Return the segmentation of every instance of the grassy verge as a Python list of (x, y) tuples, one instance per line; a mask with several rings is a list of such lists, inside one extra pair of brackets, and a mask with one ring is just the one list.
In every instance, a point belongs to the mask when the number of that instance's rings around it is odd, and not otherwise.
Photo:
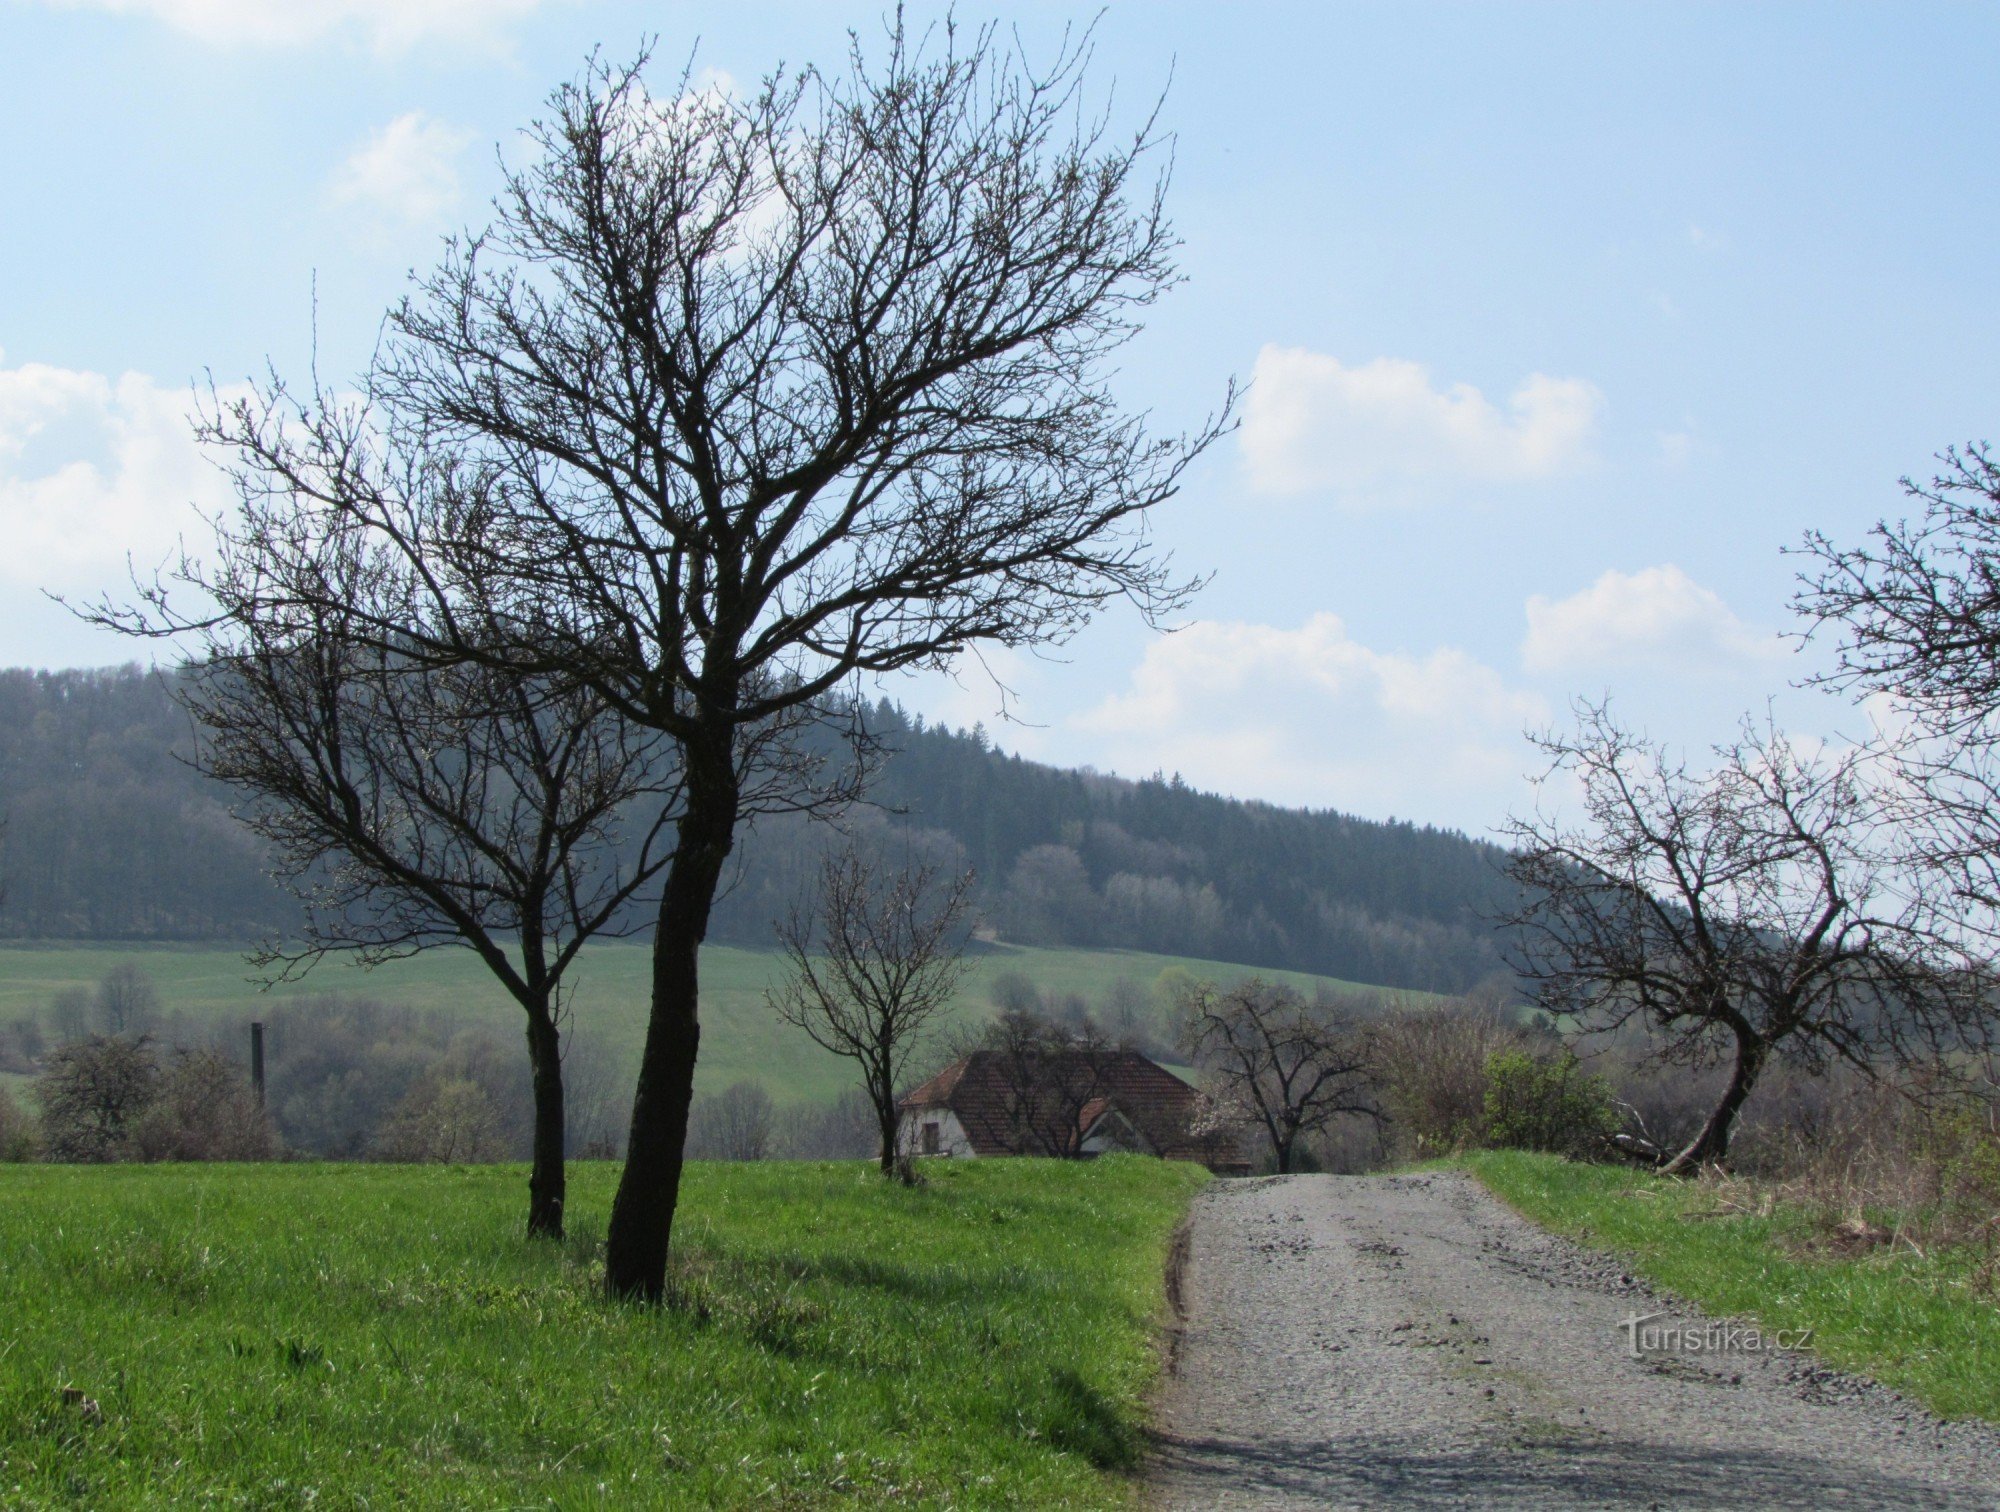
[(686, 1183), (674, 1309), (641, 1311), (600, 1302), (593, 1225), (607, 1209), (614, 1169), (584, 1166), (572, 1176), (572, 1242), (531, 1246), (518, 1232), (524, 1174), (517, 1168), (277, 1167), (0, 1168), (0, 1503), (9, 1506), (687, 1506), (856, 1504), (1122, 1506), (1137, 1453), (1169, 1232), (1206, 1174), (1186, 1165), (1115, 1156), (1088, 1164), (1008, 1161), (937, 1163), (925, 1188), (895, 1189), (858, 1164), (694, 1166)]
[(1753, 1318), (1768, 1329), (1812, 1327), (1817, 1355), (1824, 1363), (1866, 1374), (1914, 1395), (1943, 1417), (1977, 1416), (2000, 1421), (2000, 1318), (1984, 1256), (1950, 1248), (1920, 1255), (1905, 1247), (1878, 1247), (1865, 1254), (1841, 1255), (1809, 1214), (1781, 1203), (1738, 1204), (1722, 1201), (1714, 1187), (1698, 1181), (1672, 1181), (1624, 1168), (1584, 1165), (1518, 1152), (1482, 1152), (1460, 1161), (1506, 1203), (1539, 1224), (1621, 1255), (1642, 1275), (1717, 1316)]

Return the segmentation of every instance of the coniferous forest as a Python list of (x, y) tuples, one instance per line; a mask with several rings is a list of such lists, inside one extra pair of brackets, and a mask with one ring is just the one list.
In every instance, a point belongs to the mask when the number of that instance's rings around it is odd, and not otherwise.
[[(1136, 781), (1033, 763), (995, 750), (983, 733), (929, 725), (884, 701), (866, 714), (885, 751), (861, 824), (921, 833), (927, 845), (955, 847), (977, 874), (983, 920), (1004, 940), (1160, 951), (1430, 990), (1467, 990), (1504, 967), (1490, 917), (1504, 910), (1508, 894), (1497, 847), (1447, 830), (1215, 797), (1165, 775)], [(287, 893), (268, 876), (259, 843), (229, 815), (231, 796), (189, 766), (192, 732), (163, 675), (127, 668), (96, 671), (0, 671), (1, 937), (47, 939), (248, 941), (284, 931), (295, 914)], [(732, 884), (718, 903), (710, 938), (751, 946), (771, 943), (773, 922), (795, 898), (830, 827), (793, 817), (763, 820), (740, 846)]]

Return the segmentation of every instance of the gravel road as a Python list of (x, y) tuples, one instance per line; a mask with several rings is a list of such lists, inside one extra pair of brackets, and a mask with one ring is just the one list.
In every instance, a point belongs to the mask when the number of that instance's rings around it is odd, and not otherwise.
[(1706, 1319), (1623, 1275), (1616, 1262), (1549, 1235), (1503, 1208), (1470, 1178), (1457, 1174), (1398, 1177), (1293, 1177), (1214, 1182), (1196, 1202), (1172, 1283), (1183, 1325), (1174, 1343), (1150, 1488), (1160, 1509), (1335, 1507), (1626, 1508), (2000, 1508), (2000, 1430), (1939, 1421), (1888, 1389), (1815, 1366), (1810, 1355), (1791, 1351), (1631, 1354), (1622, 1321), (1636, 1314), (1699, 1331)]

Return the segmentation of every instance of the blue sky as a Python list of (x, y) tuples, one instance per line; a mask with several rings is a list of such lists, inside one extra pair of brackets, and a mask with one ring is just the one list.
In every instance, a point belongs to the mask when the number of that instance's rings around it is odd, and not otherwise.
[[(1798, 733), (1829, 734), (1859, 724), (1845, 705), (1785, 690), (1811, 663), (1784, 641), (1793, 564), (1780, 551), (1813, 526), (1847, 539), (1903, 506), (1895, 483), (1945, 445), (1987, 435), (2000, 393), (1991, 58), (2000, 17), (1991, 7), (1126, 4), (1103, 13), (1093, 74), (1130, 118), (1172, 77), (1164, 121), (1179, 139), (1172, 202), (1188, 277), (1127, 355), (1122, 392), (1169, 424), (1197, 420), (1233, 375), (1252, 384), (1242, 431), (1212, 453), (1157, 524), (1181, 564), (1216, 574), (1185, 629), (1164, 639), (1115, 614), (1051, 657), (997, 660), (1018, 723), (998, 724), (994, 686), (980, 670), (888, 689), (936, 717), (986, 720), (1004, 746), (1139, 776), (1159, 768), (1243, 796), (1484, 829), (1527, 800), (1525, 727), (1561, 717), (1570, 697), (1603, 693), (1664, 738), (1703, 745), (1770, 698)], [(127, 658), (130, 648), (75, 626), (38, 594), (116, 584), (128, 549), (153, 562), (219, 484), (184, 438), (189, 383), (303, 370), (314, 354), (330, 378), (358, 369), (409, 269), (429, 264), (444, 230), (480, 220), (500, 148), (596, 44), (618, 57), (655, 32), (660, 56), (750, 81), (778, 61), (831, 60), (878, 12), (818, 5), (698, 6), (517, 0), (0, 0), (0, 664), (87, 665)], [(997, 8), (1037, 48), (1089, 9), (1034, 5)]]

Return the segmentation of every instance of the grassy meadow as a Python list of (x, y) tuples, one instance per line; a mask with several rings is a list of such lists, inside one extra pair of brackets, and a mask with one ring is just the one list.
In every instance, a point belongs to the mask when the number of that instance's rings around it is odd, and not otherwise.
[[(197, 1024), (252, 1016), (270, 1004), (330, 993), (372, 997), (422, 1010), (448, 1012), (517, 1033), (521, 1013), (468, 950), (436, 949), (368, 971), (330, 961), (301, 981), (261, 992), (240, 951), (233, 948), (60, 943), (0, 946), (0, 1023), (42, 1011), (66, 988), (91, 988), (112, 967), (131, 962), (153, 977), (166, 1012), (183, 1014)], [(740, 1079), (759, 1080), (780, 1104), (827, 1102), (851, 1085), (852, 1069), (770, 1014), (762, 995), (783, 966), (776, 952), (710, 945), (703, 952), (703, 1032), (697, 1090), (716, 1091)], [(977, 1020), (990, 1011), (989, 986), (1000, 973), (1021, 972), (1047, 995), (1080, 994), (1096, 1006), (1122, 977), (1150, 990), (1163, 971), (1175, 968), (1229, 982), (1251, 974), (1239, 965), (1132, 952), (998, 946), (981, 948), (958, 999), (954, 1017)], [(642, 943), (608, 942), (590, 947), (578, 962), (574, 1003), (579, 1034), (600, 1043), (621, 1069), (635, 1072), (644, 1032), (651, 955)], [(1312, 976), (1268, 971), (1261, 974), (1311, 988)]]
[(615, 1167), (575, 1169), (568, 1245), (535, 1244), (520, 1237), (520, 1168), (351, 1166), (0, 1168), (0, 1505), (31, 1507), (700, 1507), (750, 1505), (1127, 1506), (1157, 1349), (1168, 1236), (1206, 1174), (1192, 1165), (1114, 1156), (1095, 1162), (938, 1162), (923, 1188), (896, 1188), (859, 1163), (692, 1166), (677, 1234), (674, 1306), (646, 1310), (603, 1302), (598, 1244)]
[(1857, 1254), (1809, 1214), (1781, 1201), (1738, 1203), (1732, 1192), (1706, 1180), (1673, 1180), (1629, 1168), (1571, 1163), (1554, 1156), (1492, 1151), (1459, 1158), (1496, 1195), (1531, 1220), (1590, 1245), (1619, 1253), (1638, 1273), (1719, 1317), (1752, 1318), (1768, 1329), (1813, 1328), (1815, 1353), (1823, 1363), (1865, 1374), (1911, 1394), (1944, 1417), (1977, 1416), (2000, 1422), (2000, 1307), (1992, 1251), (1976, 1248), (1879, 1245)]

